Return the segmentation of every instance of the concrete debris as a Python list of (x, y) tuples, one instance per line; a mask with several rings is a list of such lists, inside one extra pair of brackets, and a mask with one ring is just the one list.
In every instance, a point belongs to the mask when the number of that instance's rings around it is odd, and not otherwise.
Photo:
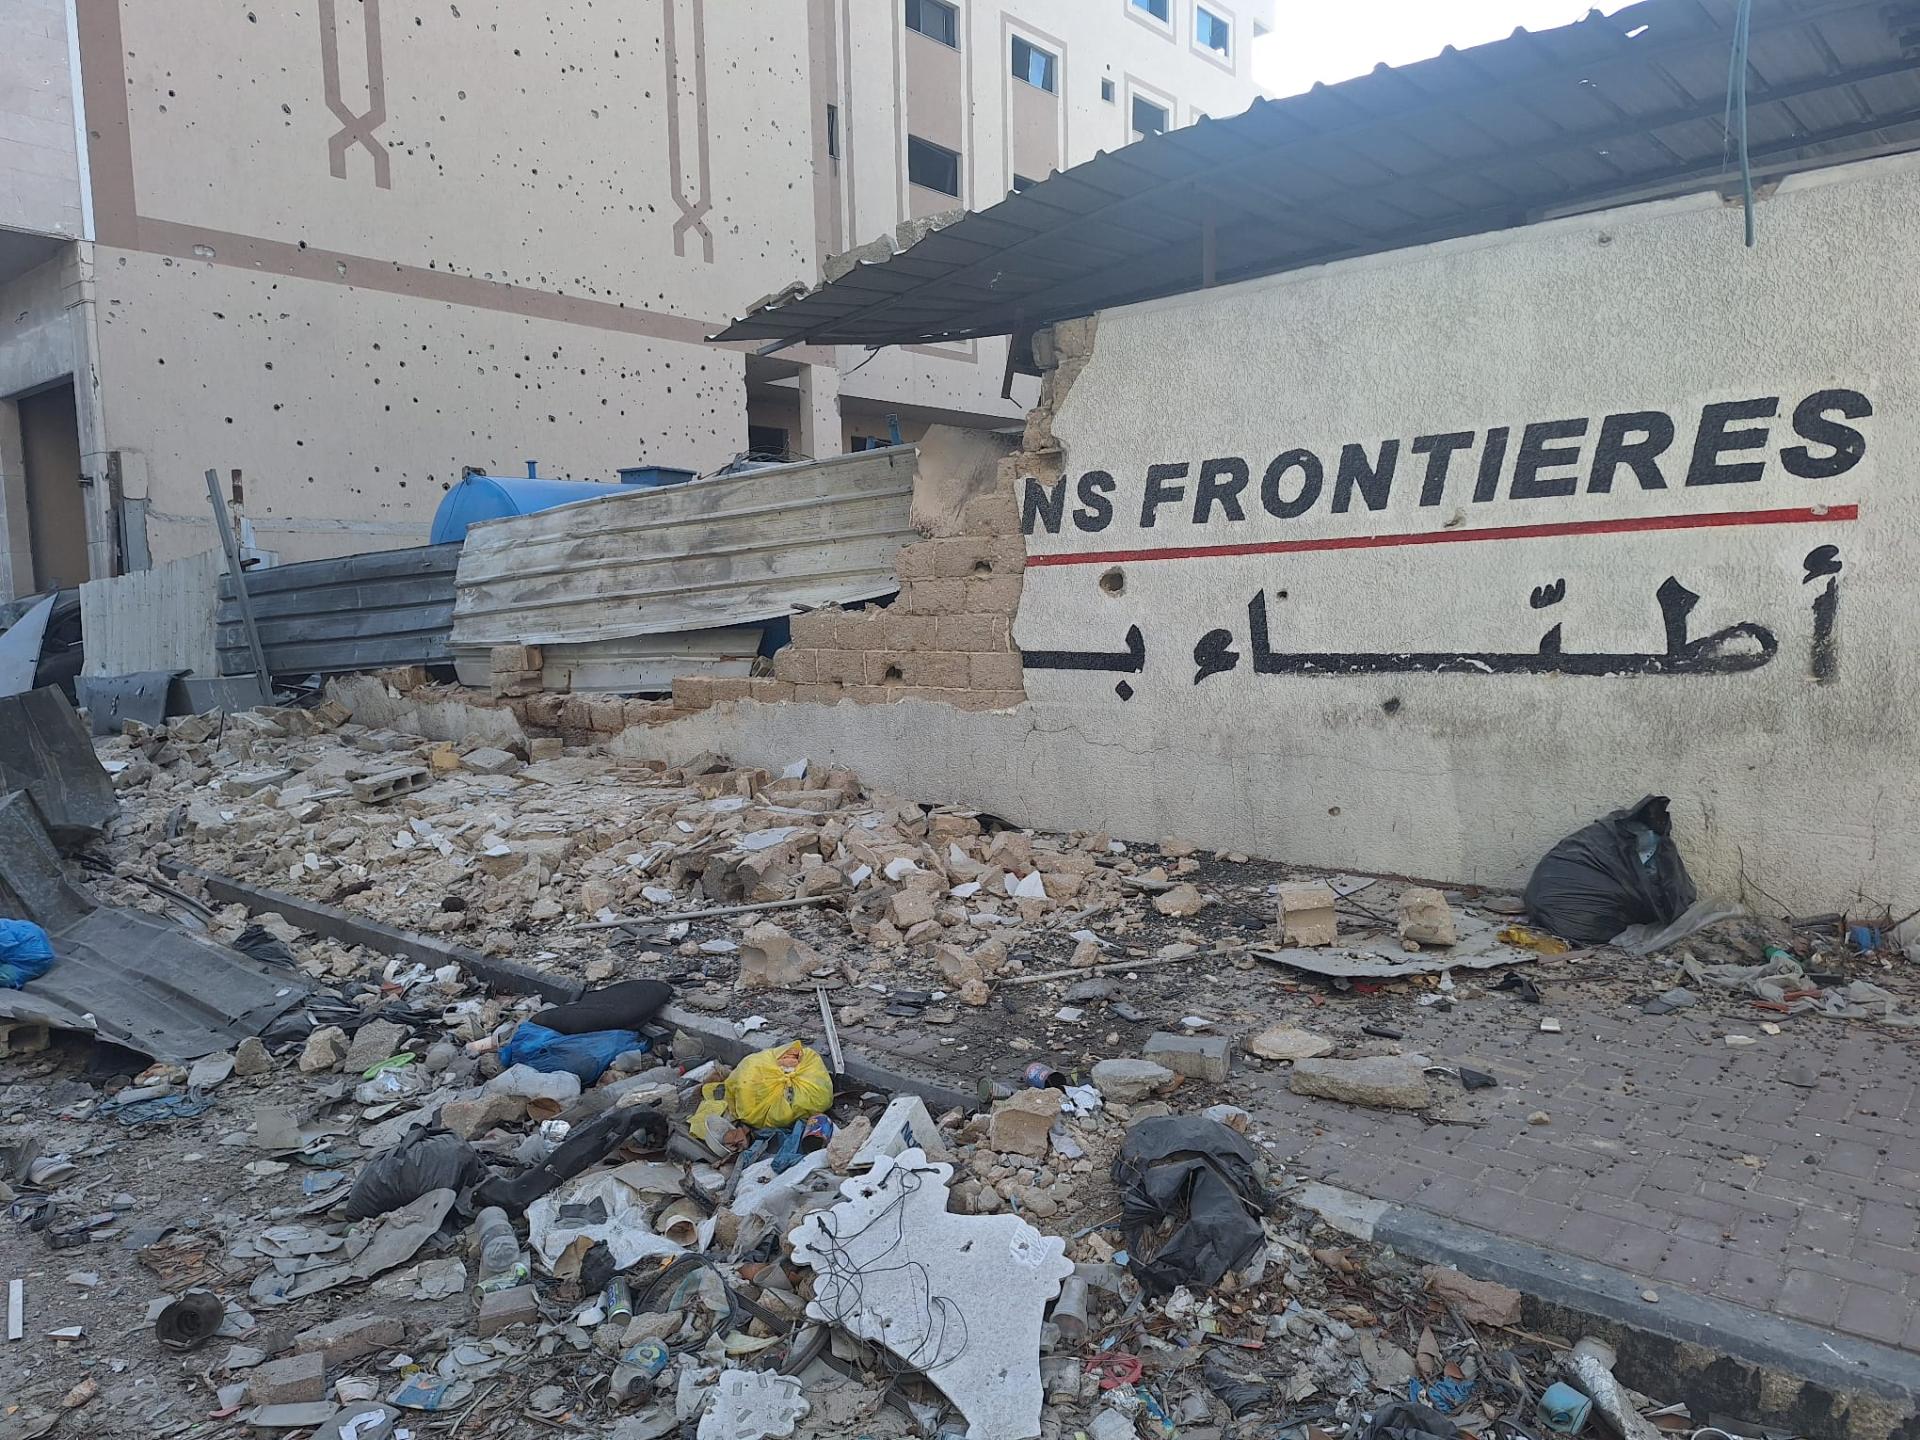
[(1276, 1025), (1245, 1040), (1245, 1048), (1249, 1054), (1271, 1061), (1294, 1061), (1326, 1054), (1334, 1048), (1334, 1042), (1324, 1035), (1287, 1025)]
[(1150, 1059), (1117, 1058), (1097, 1061), (1091, 1071), (1092, 1083), (1103, 1095), (1113, 1100), (1129, 1104), (1141, 1101), (1172, 1086), (1179, 1078), (1175, 1071)]
[(1432, 1093), (1425, 1074), (1426, 1057), (1414, 1055), (1389, 1055), (1347, 1060), (1312, 1058), (1295, 1061), (1290, 1072), (1290, 1087), (1295, 1094), (1359, 1105), (1406, 1109), (1424, 1109), (1432, 1104)]
[[(1355, 1240), (1295, 1202), (1347, 1176), (1307, 1154), (1361, 1154), (1408, 1121), (1323, 1100), (1520, 1134), (1598, 1027), (1582, 997), (1627, 966), (1604, 1011), (1633, 1017), (1686, 973), (1659, 956), (1584, 968), (1500, 935), (1487, 902), (1362, 876), (1283, 880), (1279, 866), (1196, 846), (1020, 831), (989, 815), (879, 793), (816, 761), (756, 768), (709, 753), (669, 765), (621, 747), (618, 699), (538, 694), (555, 734), (495, 730), (472, 697), (427, 739), (318, 707), (185, 720), (97, 740), (124, 810), (96, 845), (97, 883), (115, 904), (171, 913), (300, 985), (300, 1002), (202, 1058), (114, 1073), (0, 1023), (14, 1136), (0, 1136), (0, 1195), (53, 1210), (46, 1237), (93, 1239), (81, 1267), (32, 1258), (49, 1239), (17, 1225), (21, 1276), (52, 1273), (22, 1317), (20, 1413), (53, 1415), (95, 1367), (88, 1433), (131, 1440), (203, 1418), (383, 1440), (399, 1429), (518, 1434), (530, 1424), (641, 1440), (927, 1433), (976, 1437), (1279, 1434), (1357, 1440), (1391, 1400), (1478, 1435), (1526, 1430), (1564, 1361), (1518, 1328), (1519, 1292)], [(1201, 1125), (1264, 1205), (1166, 1195), (1165, 1228), (1129, 1230), (1136, 1197), (1115, 1169), (1129, 1132)], [(1837, 1087), (1838, 1062), (1790, 1050), (1800, 1013), (1746, 1014), (1747, 990), (1697, 983), (1718, 1065), (1761, 1063), (1719, 1041), (1752, 1029), (1788, 1097)], [(189, 1366), (122, 1322), (125, 1302), (204, 1294), (209, 1344)], [(1905, 986), (1899, 971), (1782, 926), (1805, 975)], [(1189, 1284), (1153, 1267), (1182, 1224), (1246, 1236)], [(1686, 941), (1701, 968), (1760, 957), (1711, 927)], [(803, 1073), (741, 1062), (795, 1041), (825, 1062)], [(1526, 1000), (1548, 987), (1566, 1025), (1548, 1053)], [(631, 984), (671, 978), (672, 1007), (630, 1015)], [(88, 1346), (128, 1333), (111, 1379)], [(1539, 986), (1498, 987), (1489, 971), (1524, 964)], [(1276, 895), (1286, 949), (1256, 928)], [(417, 706), (433, 689), (420, 674), (391, 682)], [(829, 638), (855, 614), (797, 616)], [(1469, 1092), (1474, 1063), (1499, 1071), (1498, 1087)]]
[(1397, 932), (1403, 943), (1410, 942), (1409, 948), (1434, 946), (1453, 947), (1458, 939), (1452, 911), (1441, 891), (1420, 887), (1409, 887), (1402, 891), (1398, 901)]
[(1330, 886), (1320, 883), (1282, 884), (1278, 892), (1278, 914), (1283, 943), (1290, 946), (1317, 947), (1333, 945), (1337, 941), (1336, 895)]

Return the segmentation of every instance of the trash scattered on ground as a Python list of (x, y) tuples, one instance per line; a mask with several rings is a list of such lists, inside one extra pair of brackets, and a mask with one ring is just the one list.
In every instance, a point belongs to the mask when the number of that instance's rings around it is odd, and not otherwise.
[[(316, 703), (172, 721), (96, 742), (130, 779), (82, 876), (101, 901), (202, 936), (288, 992), (227, 1025), (219, 1049), (157, 1060), (76, 1036), (0, 1032), (0, 1081), (34, 1133), (0, 1134), (0, 1173), (35, 1280), (18, 1285), (17, 1351), (34, 1357), (7, 1436), (75, 1411), (112, 1440), (229, 1424), (358, 1440), (559, 1430), (619, 1437), (1092, 1436), (1269, 1434), (1297, 1440), (1545, 1433), (1574, 1420), (1638, 1436), (1651, 1402), (1620, 1389), (1609, 1355), (1523, 1330), (1519, 1291), (1353, 1240), (1298, 1206), (1262, 1092), (1316, 1115), (1362, 1105), (1395, 1125), (1554, 1122), (1528, 1106), (1526, 1043), (1565, 1056), (1587, 1013), (1568, 997), (1594, 964), (1507, 896), (1275, 871), (1191, 846), (1028, 834), (984, 814), (866, 793), (852, 773), (799, 763), (782, 776), (706, 756), (669, 769), (564, 747), (435, 742), (365, 728)], [(1797, 928), (1721, 906), (1655, 920), (1676, 937), (1625, 972), (1630, 1013), (1745, 1014), (1705, 1038), (1765, 1046), (1802, 1019), (1905, 1025), (1912, 995), (1885, 967), (1892, 915)], [(1414, 1023), (1466, 1004), (1504, 1017), (1512, 1052), (1449, 1051)], [(326, 914), (216, 903), (205, 872)], [(562, 1003), (482, 983), (495, 962)], [(1818, 1085), (1817, 1068), (1783, 1064), (1787, 1086)], [(890, 1041), (892, 1079), (868, 1057)]]

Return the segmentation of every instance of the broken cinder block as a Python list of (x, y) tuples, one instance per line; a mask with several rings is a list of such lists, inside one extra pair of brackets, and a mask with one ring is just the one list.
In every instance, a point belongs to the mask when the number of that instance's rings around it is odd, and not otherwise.
[(249, 1395), (255, 1403), (266, 1405), (317, 1402), (326, 1399), (325, 1355), (316, 1350), (265, 1364), (252, 1371), (247, 1380)]
[(1441, 891), (1424, 887), (1409, 887), (1401, 893), (1398, 903), (1397, 926), (1399, 938), (1416, 946), (1450, 947), (1457, 943), (1457, 933), (1453, 914)]
[(1336, 896), (1331, 887), (1323, 883), (1280, 884), (1278, 894), (1278, 916), (1284, 944), (1307, 947), (1331, 946), (1337, 941)]
[(482, 1338), (489, 1338), (503, 1330), (519, 1324), (537, 1322), (540, 1317), (537, 1290), (529, 1285), (489, 1293), (482, 1298), (475, 1323), (476, 1334)]
[(349, 782), (354, 796), (361, 803), (378, 804), (423, 788), (431, 783), (432, 776), (428, 769), (415, 766), (389, 770)]
[(1166, 1032), (1154, 1032), (1142, 1049), (1142, 1057), (1180, 1075), (1214, 1084), (1224, 1083), (1230, 1076), (1232, 1056), (1231, 1041), (1225, 1036), (1177, 1035)]

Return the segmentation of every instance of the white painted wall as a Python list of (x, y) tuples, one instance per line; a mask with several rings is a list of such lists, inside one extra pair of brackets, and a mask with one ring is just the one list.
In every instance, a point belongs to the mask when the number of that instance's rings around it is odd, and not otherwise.
[[(1036, 530), (1015, 637), (1023, 650), (1122, 651), (1129, 626), (1141, 628), (1145, 666), (1134, 675), (1028, 668), (1037, 730), (1072, 737), (1073, 824), (1188, 834), (1294, 860), (1495, 883), (1516, 881), (1561, 833), (1648, 792), (1671, 794), (1687, 859), (1707, 889), (1736, 895), (1745, 880), (1799, 909), (1836, 908), (1859, 894), (1905, 909), (1920, 863), (1920, 714), (1907, 700), (1920, 677), (1912, 631), (1920, 556), (1911, 473), (1916, 447), (1915, 335), (1920, 328), (1920, 167), (1908, 157), (1793, 179), (1760, 208), (1758, 249), (1741, 248), (1739, 214), (1711, 197), (1620, 211), (1298, 273), (1102, 315), (1092, 358), (1055, 419), (1072, 478), (1097, 469), (1114, 476), (1115, 518), (1099, 532)], [(1544, 633), (1558, 622), (1565, 654), (1667, 654), (1657, 588), (1671, 575), (1699, 595), (1688, 636), (1763, 626), (1778, 651), (1761, 667), (1730, 674), (1252, 673), (1249, 602), (1265, 594), (1276, 654), (1464, 652), (1538, 657)], [(1782, 460), (1798, 401), (1833, 386), (1869, 396), (1864, 459), (1831, 479), (1794, 476)], [(1780, 413), (1754, 447), (1720, 459), (1763, 465), (1754, 482), (1687, 485), (1687, 450), (1706, 403), (1778, 396)], [(1645, 490), (1623, 469), (1609, 493), (1592, 494), (1587, 470), (1603, 415), (1665, 410), (1679, 425), (1662, 490)], [(1149, 465), (1248, 459), (1245, 521), (1193, 522), (1194, 480), (1141, 524)], [(1587, 417), (1580, 465), (1573, 495), (1510, 499), (1524, 425)], [(1395, 438), (1402, 449), (1387, 508), (1332, 511), (1340, 447)], [(1314, 451), (1328, 466), (1320, 501), (1293, 520), (1267, 515), (1258, 495), (1267, 462), (1295, 446)], [(1838, 675), (1820, 684), (1809, 671), (1819, 577), (1805, 584), (1803, 561), (1827, 544), (1839, 549)], [(1416, 436), (1474, 431), (1438, 504), (1424, 507)], [(1474, 473), (1489, 426), (1513, 427), (1496, 500), (1472, 499)], [(1307, 550), (1104, 561), (1101, 553), (1277, 543)], [(1238, 666), (1196, 682), (1196, 644), (1219, 628)], [(1518, 526), (1599, 526), (1603, 532), (1464, 540), (1465, 531)], [(1319, 550), (1319, 541), (1440, 535), (1448, 542)], [(1820, 508), (1826, 514), (1758, 524), (1753, 512)], [(1565, 581), (1565, 599), (1535, 610), (1533, 590)], [(1748, 654), (1764, 644), (1748, 632), (1718, 648)], [(1719, 517), (1710, 528), (1667, 528), (1679, 517)], [(1099, 582), (1117, 568), (1124, 588), (1110, 595)]]

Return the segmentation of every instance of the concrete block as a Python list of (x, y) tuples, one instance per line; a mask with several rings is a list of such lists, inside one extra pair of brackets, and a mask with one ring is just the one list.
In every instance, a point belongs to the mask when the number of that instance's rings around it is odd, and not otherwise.
[(815, 653), (814, 673), (809, 680), (795, 682), (829, 685), (860, 684), (866, 683), (867, 655), (860, 651), (837, 649), (823, 649)]
[(431, 783), (432, 777), (428, 769), (416, 766), (393, 769), (349, 782), (354, 798), (365, 804), (378, 804), (426, 787)]
[(955, 579), (930, 579), (904, 582), (900, 597), (893, 608), (907, 614), (936, 615), (947, 613), (972, 613), (997, 608), (990, 605), (968, 606), (968, 584), (977, 583)]
[(1278, 896), (1278, 917), (1284, 943), (1292, 946), (1315, 947), (1333, 945), (1337, 940), (1336, 897), (1330, 886), (1316, 882), (1299, 884), (1281, 884)]
[(970, 613), (1004, 613), (1010, 615), (1017, 610), (1022, 591), (1022, 580), (1018, 577), (975, 578), (964, 581), (963, 608)]
[(618, 696), (592, 696), (588, 702), (588, 726), (591, 731), (605, 735), (618, 734), (624, 727), (624, 701)]
[(716, 677), (710, 681), (714, 703), (745, 699), (750, 696), (750, 680), (746, 677)]
[(935, 578), (937, 550), (935, 542), (921, 542), (902, 547), (895, 553), (893, 569), (896, 577), (903, 582)]
[(503, 1122), (521, 1119), (526, 1113), (527, 1104), (523, 1098), (502, 1094), (482, 1095), (448, 1101), (439, 1110), (439, 1123), (461, 1139), (471, 1140), (486, 1133)]
[(542, 671), (544, 664), (544, 655), (539, 647), (514, 644), (492, 646), (489, 653), (490, 670), (496, 674), (513, 674)]
[(708, 677), (678, 677), (672, 683), (672, 694), (675, 703), (691, 709), (703, 708), (713, 703), (712, 679)]
[(1188, 1036), (1156, 1031), (1142, 1049), (1143, 1057), (1164, 1066), (1178, 1074), (1215, 1084), (1223, 1083), (1231, 1076), (1232, 1046), (1228, 1037), (1203, 1035)]
[(317, 1352), (322, 1355), (326, 1368), (332, 1368), (348, 1364), (367, 1355), (402, 1346), (405, 1338), (405, 1324), (399, 1317), (388, 1315), (365, 1315), (345, 1318), (302, 1332), (295, 1342), (296, 1354), (303, 1355)]
[(976, 497), (962, 508), (960, 520), (962, 530), (968, 534), (995, 537), (1018, 536), (1020, 528), (1019, 505), (1012, 492), (1001, 490), (989, 495)]
[(990, 547), (992, 542), (984, 537), (968, 537), (935, 540), (927, 546), (933, 551), (933, 578), (964, 578), (991, 573)]
[(946, 615), (934, 617), (935, 635), (934, 650), (981, 653), (1005, 653), (1011, 649), (1009, 618), (1003, 614), (981, 615)]
[(475, 1323), (476, 1334), (482, 1338), (489, 1338), (512, 1326), (537, 1322), (540, 1317), (537, 1290), (529, 1285), (489, 1293), (482, 1297)]
[(461, 765), (464, 769), (480, 774), (494, 776), (512, 774), (523, 768), (523, 762), (510, 752), (494, 747), (483, 747), (469, 752), (461, 757)]
[(44, 1023), (21, 1021), (0, 1021), (0, 1059), (46, 1050), (50, 1044), (50, 1027)]
[(776, 678), (754, 677), (751, 681), (749, 698), (758, 703), (775, 703), (791, 701), (795, 698), (797, 686), (792, 682)]
[(815, 683), (817, 672), (816, 666), (818, 650), (810, 648), (803, 649), (789, 644), (774, 655), (774, 675), (777, 679), (791, 683)]
[[(917, 687), (966, 690), (971, 684), (971, 656), (960, 652), (931, 651), (899, 656), (903, 683)], [(879, 683), (872, 674), (870, 666), (869, 683)]]
[(250, 1372), (247, 1381), (249, 1396), (257, 1404), (286, 1404), (318, 1402), (326, 1399), (325, 1356), (317, 1350), (266, 1363)]
[(791, 646), (798, 648), (823, 648), (835, 644), (835, 632), (842, 613), (835, 607), (795, 615), (790, 622)]

